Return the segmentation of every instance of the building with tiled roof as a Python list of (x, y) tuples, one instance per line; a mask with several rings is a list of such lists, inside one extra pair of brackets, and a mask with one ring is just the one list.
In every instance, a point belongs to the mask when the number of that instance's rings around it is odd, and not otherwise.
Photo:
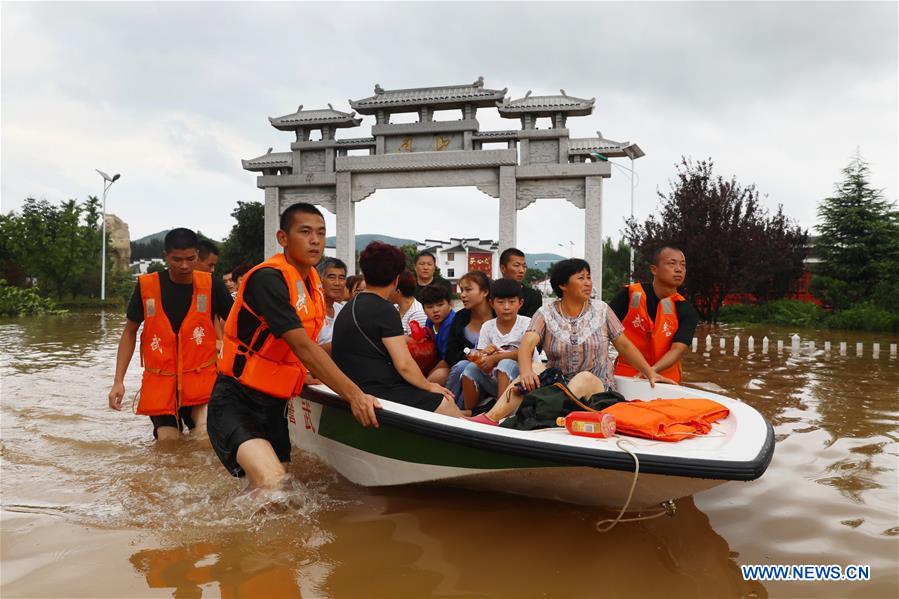
[(482, 76), (473, 84), (386, 90), (375, 84), (374, 95), (360, 100), (349, 100), (349, 104), (360, 113), (374, 115), (380, 110), (391, 110), (400, 112), (410, 108), (415, 110), (424, 105), (436, 110), (463, 108), (466, 104), (476, 107), (490, 107), (505, 96), (507, 89), (497, 90), (485, 88)]
[(348, 113), (336, 110), (331, 105), (326, 109), (304, 110), (301, 104), (296, 112), (278, 117), (268, 117), (269, 122), (277, 129), (287, 131), (292, 131), (299, 127), (315, 129), (323, 126), (341, 128), (358, 126), (362, 123), (362, 118), (355, 118), (355, 112)]
[(608, 158), (623, 157), (634, 159), (644, 156), (644, 153), (638, 145), (630, 142), (618, 142), (606, 139), (597, 130), (597, 137), (593, 138), (570, 138), (568, 145), (568, 153), (570, 157), (588, 157), (600, 154)]
[(246, 170), (275, 175), (277, 171), (281, 171), (288, 175), (288, 170), (292, 171), (292, 153), (286, 152), (273, 153), (271, 147), (267, 153), (259, 157), (247, 160), (242, 160), (242, 167)]
[(463, 275), (472, 270), (479, 270), (491, 277), (499, 277), (499, 244), (495, 240), (475, 238), (451, 238), (447, 241), (427, 239), (417, 244), (417, 252), (428, 251), (436, 255), (436, 265), (440, 270), (443, 277), (455, 286)]
[(507, 98), (497, 104), (497, 108), (501, 116), (509, 118), (517, 118), (522, 114), (530, 114), (540, 117), (551, 117), (560, 112), (570, 116), (587, 116), (593, 113), (595, 98), (585, 99), (567, 95), (563, 89), (561, 95), (532, 95), (529, 90), (523, 98), (513, 100)]

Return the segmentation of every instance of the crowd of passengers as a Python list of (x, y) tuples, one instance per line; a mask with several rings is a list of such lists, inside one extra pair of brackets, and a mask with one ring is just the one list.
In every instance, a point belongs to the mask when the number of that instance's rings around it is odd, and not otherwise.
[[(581, 398), (614, 387), (614, 373), (668, 383), (680, 379), (679, 359), (687, 349), (698, 317), (677, 290), (684, 280), (686, 265), (684, 254), (672, 246), (657, 249), (651, 262), (652, 285), (635, 282), (622, 289), (609, 304), (594, 299), (589, 263), (579, 259), (562, 260), (553, 266), (549, 281), (558, 299), (544, 306), (541, 294), (521, 285), (526, 269), (525, 254), (511, 247), (500, 256), (501, 278), (492, 282), (483, 272), (468, 272), (459, 281), (462, 310), (453, 311), (450, 284), (438, 276), (434, 256), (426, 252), (415, 257), (414, 273), (406, 271), (406, 256), (399, 248), (381, 243), (370, 243), (360, 255), (361, 277), (348, 277), (345, 263), (327, 259), (316, 272), (327, 239), (324, 217), (314, 205), (296, 202), (282, 212), (275, 238), (282, 250), (252, 268), (245, 263), (220, 280), (212, 275), (218, 257), (214, 244), (200, 241), (194, 231), (179, 227), (168, 232), (163, 241), (167, 270), (138, 276), (116, 354), (115, 376), (107, 398), (110, 409), (121, 411), (126, 394), (125, 379), (140, 334), (142, 377), (134, 411), (152, 419), (154, 436), (165, 442), (179, 438), (185, 426), (199, 439), (207, 435), (220, 461), (233, 476), (247, 476), (250, 488), (275, 488), (283, 479), (292, 452), (284, 404), (317, 378), (348, 403), (354, 417), (361, 425), (378, 427), (379, 398), (455, 417), (465, 417), (492, 426), (515, 411), (527, 392), (539, 387), (542, 368), (559, 370), (573, 394)], [(614, 370), (608, 354), (611, 343), (619, 354)], [(538, 347), (545, 353), (545, 363), (537, 359)]]
[[(522, 398), (515, 385), (531, 390), (539, 386), (539, 373), (548, 366), (560, 369), (572, 390), (580, 396), (614, 388), (614, 367), (609, 357), (609, 343), (649, 381), (664, 381), (623, 333), (621, 321), (605, 302), (594, 299), (589, 263), (580, 259), (561, 260), (552, 267), (549, 283), (558, 299), (544, 306), (541, 293), (521, 284), (526, 270), (525, 254), (513, 247), (502, 252), (500, 259), (501, 278), (492, 281), (483, 271), (470, 271), (458, 280), (462, 310), (452, 309), (451, 284), (435, 275), (436, 265), (434, 255), (426, 251), (415, 257), (415, 274), (406, 269), (406, 255), (395, 246), (373, 241), (360, 253), (359, 262), (362, 276), (347, 276), (346, 264), (334, 258), (325, 259), (319, 267), (326, 305), (326, 319), (317, 342), (330, 353), (337, 366), (367, 394), (421, 409), (493, 425), (516, 410)], [(412, 321), (424, 327), (435, 346), (439, 361), (427, 373), (421, 370), (409, 351)], [(546, 363), (538, 359), (538, 347), (545, 353)]]

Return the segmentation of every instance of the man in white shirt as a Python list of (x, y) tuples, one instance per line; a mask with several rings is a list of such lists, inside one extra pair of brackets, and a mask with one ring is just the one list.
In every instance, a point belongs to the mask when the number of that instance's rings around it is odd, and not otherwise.
[(317, 340), (318, 344), (330, 354), (334, 322), (344, 304), (342, 301), (346, 284), (347, 268), (344, 262), (336, 258), (326, 258), (321, 264), (319, 268), (326, 306), (326, 316)]

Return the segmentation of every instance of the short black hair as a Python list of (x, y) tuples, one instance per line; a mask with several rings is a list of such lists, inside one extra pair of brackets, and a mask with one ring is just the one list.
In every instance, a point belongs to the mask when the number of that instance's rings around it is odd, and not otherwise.
[(348, 272), (347, 265), (341, 260), (337, 258), (333, 257), (326, 257), (318, 266), (318, 272), (323, 277), (327, 269), (331, 268), (342, 269), (345, 273)]
[(237, 279), (245, 275), (252, 267), (251, 263), (244, 261), (231, 270), (232, 279), (236, 282)]
[(181, 227), (170, 230), (165, 236), (164, 241), (164, 250), (168, 252), (175, 249), (181, 250), (190, 249), (197, 249), (199, 241), (196, 233), (189, 229)]
[(293, 214), (297, 212), (316, 215), (324, 219), (322, 214), (314, 205), (303, 202), (299, 202), (291, 205), (282, 212), (279, 225), (280, 229), (286, 232), (288, 231), (293, 219)]
[(423, 306), (431, 305), (439, 303), (443, 301), (450, 302), (450, 294), (449, 290), (446, 286), (437, 284), (431, 284), (424, 287), (420, 292), (419, 299)]
[(572, 276), (584, 270), (591, 272), (589, 263), (585, 260), (578, 258), (573, 258), (560, 261), (554, 264), (550, 273), (550, 283), (553, 290), (557, 297), (562, 298), (563, 292), (560, 285), (565, 285)]
[(394, 282), (402, 271), (405, 270), (406, 256), (400, 249), (395, 246), (377, 241), (373, 241), (360, 253), (359, 262), (366, 284), (377, 287), (387, 286)]
[(210, 254), (219, 255), (219, 250), (215, 243), (210, 240), (206, 239), (200, 239), (197, 246), (199, 257), (202, 261), (208, 258)]
[(420, 258), (425, 257), (429, 257), (436, 263), (436, 257), (432, 252), (428, 251), (423, 251), (416, 254), (412, 264), (417, 264)]
[(490, 299), (521, 298), (523, 294), (521, 284), (513, 279), (507, 278), (501, 278), (494, 281), (490, 287)]
[(509, 261), (513, 257), (517, 257), (526, 258), (525, 254), (519, 249), (514, 247), (510, 247), (503, 251), (500, 255), (499, 261), (501, 266), (505, 266)]
[(413, 296), (416, 288), (416, 278), (412, 273), (404, 269), (399, 275), (397, 288), (404, 297), (408, 298)]
[(662, 253), (663, 252), (668, 249), (676, 251), (684, 255), (684, 253), (679, 247), (669, 245), (665, 245), (656, 249), (652, 255), (652, 259), (651, 264), (658, 266), (658, 261)]

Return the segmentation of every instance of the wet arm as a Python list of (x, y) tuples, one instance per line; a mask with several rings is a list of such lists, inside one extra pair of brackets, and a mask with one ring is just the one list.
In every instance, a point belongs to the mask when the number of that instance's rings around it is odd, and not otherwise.
[(127, 319), (119, 343), (117, 352), (115, 373), (113, 385), (108, 396), (109, 407), (115, 410), (120, 410), (125, 391), (124, 384), (124, 378), (133, 355), (136, 346), (137, 332), (140, 326), (140, 323)]
[(678, 342), (674, 342), (669, 350), (653, 365), (653, 369), (657, 372), (663, 371), (677, 363), (682, 357), (689, 347), (686, 344)]
[(534, 331), (527, 331), (522, 338), (518, 352), (519, 376), (521, 382), (529, 392), (539, 387), (539, 379), (533, 370), (533, 355), (536, 348), (541, 341), (540, 335)]
[(650, 385), (654, 387), (656, 381), (660, 382), (673, 383), (671, 380), (661, 376), (651, 367), (645, 359), (642, 354), (624, 334), (621, 334), (612, 341), (619, 354), (624, 357), (627, 362), (635, 367), (650, 383)]

